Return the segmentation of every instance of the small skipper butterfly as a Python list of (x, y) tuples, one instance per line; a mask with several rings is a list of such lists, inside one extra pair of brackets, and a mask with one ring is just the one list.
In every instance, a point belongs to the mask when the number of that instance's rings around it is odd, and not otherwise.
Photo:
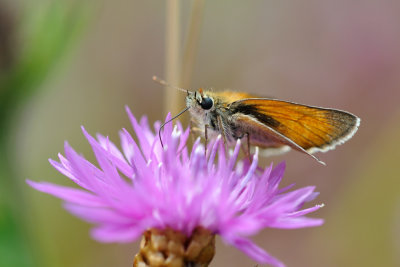
[[(207, 139), (221, 134), (226, 145), (234, 143), (239, 139), (243, 139), (247, 144), (247, 154), (252, 146), (256, 146), (262, 149), (265, 154), (274, 154), (287, 151), (291, 148), (311, 156), (319, 162), (325, 164), (312, 154), (316, 152), (326, 152), (347, 141), (355, 134), (360, 124), (360, 118), (348, 112), (340, 110), (306, 105), (275, 99), (257, 97), (248, 93), (228, 91), (216, 92), (199, 90), (194, 92), (178, 88), (183, 91), (187, 92), (186, 101), (186, 108), (173, 119), (189, 109), (192, 119), (197, 126), (197, 130)], [(154, 76), (154, 80), (164, 85), (171, 86)]]

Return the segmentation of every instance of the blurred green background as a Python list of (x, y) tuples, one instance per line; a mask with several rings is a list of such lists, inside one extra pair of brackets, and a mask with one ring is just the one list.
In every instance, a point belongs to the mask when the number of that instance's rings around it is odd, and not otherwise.
[[(187, 86), (193, 89), (201, 87), (239, 90), (301, 103), (347, 110), (362, 118), (361, 126), (354, 138), (334, 151), (318, 156), (328, 164), (323, 166), (295, 151), (279, 157), (265, 159), (263, 163), (288, 161), (284, 184), (296, 182), (297, 186), (316, 185), (320, 195), (316, 201), (327, 205), (314, 215), (326, 219), (326, 223), (320, 228), (293, 230), (265, 230), (254, 238), (258, 244), (290, 266), (400, 266), (400, 172), (397, 166), (400, 156), (400, 2), (396, 0), (366, 1), (333, 0), (329, 1), (264, 1), (235, 1), (206, 1), (199, 20), (200, 28), (194, 58), (189, 67), (193, 74)], [(123, 126), (131, 130), (123, 105), (129, 105), (136, 116), (147, 115), (152, 122), (166, 116), (164, 98), (172, 92), (151, 81), (153, 75), (166, 76), (166, 1), (156, 0), (139, 1), (1, 0), (0, 7), (0, 266), (130, 266), (139, 244), (100, 244), (89, 238), (90, 225), (79, 220), (62, 209), (60, 200), (33, 190), (25, 184), (25, 179), (42, 180), (69, 185), (73, 184), (49, 165), (47, 158), (56, 158), (66, 140), (91, 161), (94, 157), (80, 130), (80, 125), (84, 125), (90, 133), (100, 132), (118, 143), (118, 132)], [(216, 257), (210, 266), (255, 266), (254, 262), (237, 250), (218, 241)], [(188, 34), (193, 1), (181, 1), (180, 28), (183, 36)], [(184, 37), (179, 41), (184, 48)]]

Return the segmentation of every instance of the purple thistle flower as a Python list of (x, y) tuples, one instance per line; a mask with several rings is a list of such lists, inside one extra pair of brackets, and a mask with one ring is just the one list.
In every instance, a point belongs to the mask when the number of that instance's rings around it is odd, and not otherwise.
[[(138, 122), (127, 107), (127, 112), (133, 125), (138, 141), (137, 143), (124, 128), (120, 133), (122, 152), (106, 137), (97, 134), (97, 141), (81, 127), (92, 148), (99, 164), (98, 168), (76, 152), (65, 142), (65, 157), (59, 154), (60, 163), (51, 159), (49, 163), (83, 189), (79, 189), (42, 182), (26, 181), (35, 189), (55, 196), (64, 200), (66, 209), (78, 217), (96, 225), (91, 232), (94, 239), (103, 242), (130, 242), (136, 240), (148, 229), (164, 229), (169, 228), (190, 236), (196, 227), (200, 226), (220, 236), (224, 242), (234, 246), (244, 252), (257, 262), (280, 266), (284, 265), (252, 242), (249, 237), (266, 227), (290, 229), (317, 226), (323, 223), (322, 219), (307, 218), (303, 216), (318, 209), (320, 205), (305, 209), (301, 209), (304, 203), (313, 200), (317, 195), (312, 186), (289, 191), (292, 186), (281, 189), (278, 186), (283, 176), (285, 164), (281, 163), (273, 169), (272, 165), (264, 169), (257, 168), (258, 153), (254, 153), (252, 162), (237, 160), (240, 147), (240, 140), (228, 157), (220, 137), (210, 145), (205, 156), (204, 146), (197, 139), (190, 153), (186, 145), (190, 129), (183, 130), (179, 123), (173, 128), (171, 123), (166, 125), (162, 134), (164, 148), (161, 147), (158, 137), (150, 128), (145, 117)], [(156, 134), (161, 124), (155, 123)]]

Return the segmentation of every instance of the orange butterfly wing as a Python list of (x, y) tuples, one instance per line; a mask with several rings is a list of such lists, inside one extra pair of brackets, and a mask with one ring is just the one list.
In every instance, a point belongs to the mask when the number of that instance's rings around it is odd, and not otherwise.
[(234, 114), (238, 122), (242, 125), (248, 125), (248, 129), (255, 131), (248, 134), (259, 134), (264, 132), (268, 135), (277, 143), (285, 144), (297, 150), (308, 153), (312, 153), (318, 151), (326, 151), (332, 149), (337, 145), (346, 142), (356, 132), (360, 122), (359, 118), (347, 112), (298, 104), (290, 102), (271, 99), (259, 98), (249, 98), (236, 101), (229, 106), (229, 110)]

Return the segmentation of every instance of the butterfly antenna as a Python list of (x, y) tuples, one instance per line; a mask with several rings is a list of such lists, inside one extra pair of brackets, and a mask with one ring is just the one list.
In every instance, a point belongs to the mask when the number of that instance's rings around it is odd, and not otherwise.
[(168, 83), (164, 80), (160, 79), (156, 76), (154, 76), (152, 77), (153, 81), (154, 81), (164, 86), (173, 88), (183, 92), (187, 93), (190, 91), (176, 86), (174, 86)]
[(161, 133), (162, 130), (166, 124), (172, 121), (181, 115), (189, 109), (191, 107), (186, 107), (185, 109), (180, 112), (175, 116), (169, 120), (163, 123), (160, 128), (159, 131), (159, 136), (160, 142), (162, 147), (164, 148), (162, 140)]

